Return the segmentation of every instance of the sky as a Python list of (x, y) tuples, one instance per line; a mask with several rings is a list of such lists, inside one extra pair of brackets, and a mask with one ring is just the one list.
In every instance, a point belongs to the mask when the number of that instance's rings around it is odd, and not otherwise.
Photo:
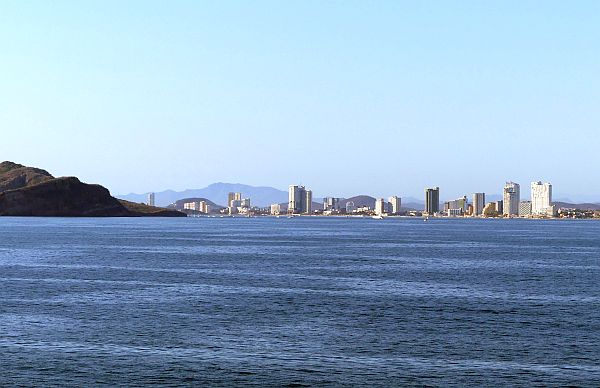
[(526, 193), (530, 181), (551, 181), (556, 198), (600, 201), (600, 182), (598, 178), (600, 122), (600, 2), (596, 1), (270, 1), (42, 1), (5, 0), (0, 3), (0, 159), (45, 168), (56, 176), (77, 176), (85, 182), (103, 184), (114, 194), (200, 188), (217, 181), (286, 188), (290, 184), (303, 183), (318, 196), (391, 195), (422, 197), (426, 186), (440, 186), (442, 199), (478, 192), (499, 195), (506, 180), (518, 181)]

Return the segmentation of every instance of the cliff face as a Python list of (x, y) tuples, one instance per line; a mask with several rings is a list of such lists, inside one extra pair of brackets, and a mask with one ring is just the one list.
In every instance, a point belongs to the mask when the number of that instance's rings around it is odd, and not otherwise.
[(41, 169), (26, 167), (22, 165), (10, 162), (2, 162), (0, 165), (0, 192), (16, 189), (41, 183), (53, 179), (54, 177), (46, 171)]
[(11, 190), (0, 194), (0, 215), (8, 216), (12, 215), (19, 216), (128, 216), (128, 210), (117, 200), (111, 196), (107, 189), (101, 186), (84, 184), (77, 179), (71, 177), (54, 179), (35, 185), (15, 190)]
[(138, 216), (186, 216), (183, 213), (165, 209), (122, 202), (111, 196), (109, 191), (102, 186), (83, 183), (74, 177), (55, 178), (50, 174), (43, 170), (27, 167), (10, 162), (2, 162), (0, 166), (0, 216), (54, 216), (77, 217), (115, 217)]

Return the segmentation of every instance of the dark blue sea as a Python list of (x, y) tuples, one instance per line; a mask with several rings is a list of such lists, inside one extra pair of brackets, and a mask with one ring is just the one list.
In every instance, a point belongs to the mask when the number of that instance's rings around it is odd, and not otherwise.
[(80, 219), (0, 218), (0, 384), (4, 386), (138, 386), (148, 384), (171, 386), (551, 386), (600, 386), (600, 221), (462, 220), (298, 218)]

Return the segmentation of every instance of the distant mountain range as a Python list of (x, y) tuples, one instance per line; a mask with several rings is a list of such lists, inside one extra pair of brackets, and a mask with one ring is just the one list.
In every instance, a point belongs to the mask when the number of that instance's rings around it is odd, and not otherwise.
[[(252, 206), (266, 207), (274, 203), (288, 202), (288, 192), (269, 187), (259, 187), (241, 184), (223, 183), (215, 183), (201, 189), (190, 189), (177, 192), (178, 191), (169, 190), (155, 193), (155, 201), (157, 206), (168, 206), (182, 199), (189, 198), (205, 198), (220, 206), (226, 206), (229, 192), (240, 192), (244, 198), (250, 198)], [(138, 194), (118, 195), (117, 197), (128, 201), (140, 203), (147, 201), (147, 193), (145, 194)]]
[(600, 210), (600, 204), (596, 203), (578, 203), (558, 202), (554, 202), (554, 205), (558, 208), (578, 209), (581, 210)]

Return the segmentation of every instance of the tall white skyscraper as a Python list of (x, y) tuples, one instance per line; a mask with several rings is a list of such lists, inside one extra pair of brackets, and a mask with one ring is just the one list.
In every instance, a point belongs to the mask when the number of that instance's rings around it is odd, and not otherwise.
[(152, 192), (147, 195), (147, 205), (151, 206), (155, 206), (155, 193)]
[(385, 213), (385, 206), (386, 204), (384, 199), (382, 198), (378, 199), (377, 199), (375, 203), (375, 212), (377, 215), (381, 215)]
[(483, 214), (483, 210), (485, 206), (485, 193), (475, 193), (474, 192), (472, 201), (473, 207), (473, 214), (474, 216), (478, 216)]
[(304, 192), (303, 209), (303, 213), (309, 214), (312, 213), (312, 191), (310, 190), (305, 190)]
[(301, 207), (302, 199), (304, 188), (303, 186), (294, 185), (290, 185), (289, 188), (288, 212), (293, 214), (294, 213), (301, 213)]
[(552, 205), (552, 185), (549, 183), (543, 183), (540, 181), (536, 182), (531, 182), (531, 214), (536, 215), (547, 214), (549, 210), (548, 210)]
[(389, 198), (389, 202), (391, 205), (391, 211), (393, 214), (397, 214), (400, 213), (401, 205), (401, 198), (396, 196), (393, 196)]
[(506, 182), (503, 192), (503, 214), (509, 216), (519, 216), (520, 191), (520, 185), (516, 183), (512, 182)]

